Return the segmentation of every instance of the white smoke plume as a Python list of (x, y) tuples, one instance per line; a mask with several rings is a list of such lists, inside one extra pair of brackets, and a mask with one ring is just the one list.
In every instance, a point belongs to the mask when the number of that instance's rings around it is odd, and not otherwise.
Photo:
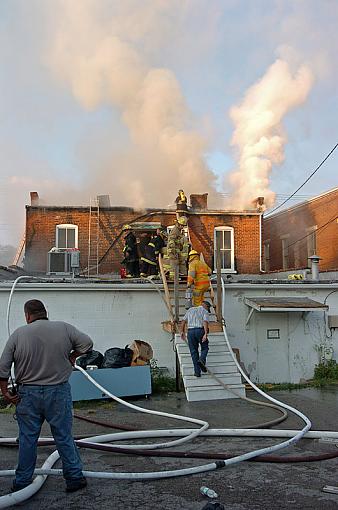
[(278, 58), (269, 68), (263, 77), (247, 91), (243, 100), (239, 105), (231, 108), (230, 116), (234, 123), (235, 127), (231, 142), (232, 146), (236, 147), (238, 152), (238, 168), (229, 175), (229, 180), (232, 190), (231, 206), (239, 209), (252, 208), (252, 201), (259, 196), (265, 197), (265, 203), (268, 207), (274, 204), (275, 193), (270, 190), (270, 175), (274, 165), (280, 165), (284, 159), (284, 148), (287, 141), (287, 136), (283, 128), (282, 121), (287, 113), (304, 102), (309, 94), (313, 81), (313, 77), (310, 69), (304, 65), (298, 68), (297, 72), (293, 75), (287, 62)]
[[(49, 65), (55, 75), (66, 85), (84, 108), (91, 110), (107, 105), (118, 110), (129, 134), (130, 146), (124, 153), (113, 153), (106, 147), (107, 155), (97, 154), (92, 158), (88, 178), (91, 189), (104, 189), (111, 194), (114, 203), (139, 207), (148, 206), (165, 206), (173, 201), (179, 188), (184, 188), (188, 193), (213, 192), (214, 175), (207, 167), (204, 160), (207, 142), (194, 126), (194, 122), (174, 73), (169, 69), (153, 67), (148, 64), (143, 53), (122, 29), (133, 25), (134, 12), (129, 9), (119, 12), (119, 25), (113, 17), (103, 22), (99, 3), (90, 1), (78, 2), (60, 2), (61, 10), (58, 14), (54, 40), (48, 57)], [(152, 23), (161, 23), (171, 3), (155, 2), (158, 12), (153, 14)], [(144, 36), (150, 18), (138, 19), (138, 32), (133, 34), (133, 39)]]

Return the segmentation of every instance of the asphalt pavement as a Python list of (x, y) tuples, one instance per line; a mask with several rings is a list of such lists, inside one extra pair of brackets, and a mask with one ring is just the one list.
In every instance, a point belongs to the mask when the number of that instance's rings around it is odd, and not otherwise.
[[(315, 509), (338, 510), (338, 495), (321, 492), (324, 485), (338, 486), (337, 459), (323, 461), (290, 463), (244, 462), (206, 473), (189, 476), (150, 481), (121, 481), (90, 478), (86, 489), (70, 494), (66, 494), (63, 478), (50, 476), (36, 495), (18, 506), (27, 510), (50, 509), (82, 509), (89, 508), (122, 510), (126, 509), (201, 510), (210, 501), (217, 501), (223, 504), (226, 510)], [(207, 420), (212, 428), (232, 428), (253, 427), (278, 416), (277, 411), (250, 404), (238, 399), (218, 401), (187, 403), (184, 394), (171, 393), (146, 399), (133, 399), (133, 403), (148, 409), (154, 409)], [(213, 460), (136, 456), (80, 449), (85, 470), (121, 472), (163, 471), (207, 464)], [(309, 388), (295, 391), (271, 392), (273, 396), (299, 409), (311, 419), (313, 430), (338, 430), (338, 392), (336, 388), (321, 390)], [(141, 414), (116, 403), (101, 405), (94, 402), (74, 411), (82, 416), (141, 429), (166, 428), (184, 428), (192, 426), (172, 419)], [(281, 442), (279, 439), (238, 437), (224, 438), (213, 438), (197, 439), (186, 445), (172, 448), (181, 451), (221, 453), (227, 455), (235, 455)], [(338, 451), (336, 444), (313, 440), (305, 439), (279, 453), (280, 456), (311, 456)], [(91, 424), (74, 418), (74, 434), (89, 436), (113, 432), (112, 428)], [(12, 414), (0, 413), (0, 436), (12, 437), (17, 435), (17, 425)], [(0, 469), (15, 469), (17, 452), (16, 447), (0, 447)], [(287, 420), (273, 428), (300, 429), (303, 425), (299, 418), (290, 414)], [(218, 500), (209, 500), (199, 492), (201, 486), (210, 487), (218, 493)], [(43, 462), (53, 450), (53, 447), (39, 447), (37, 466), (41, 466)], [(11, 478), (3, 477), (0, 481), (0, 496), (8, 494), (11, 484)], [(47, 424), (43, 429), (43, 435), (50, 435)], [(247, 396), (259, 398), (250, 392)]]

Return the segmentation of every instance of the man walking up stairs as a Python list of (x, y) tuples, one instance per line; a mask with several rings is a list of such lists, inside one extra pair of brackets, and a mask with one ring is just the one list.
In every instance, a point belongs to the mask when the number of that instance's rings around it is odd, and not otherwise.
[[(203, 301), (201, 306), (191, 307), (186, 313), (182, 320), (181, 327), (181, 336), (184, 341), (188, 337), (188, 343), (194, 367), (194, 373), (195, 377), (201, 377), (201, 372), (207, 372), (206, 363), (207, 354), (209, 349), (208, 344), (208, 332), (209, 314), (211, 305), (208, 301)], [(199, 346), (202, 352), (199, 355)]]

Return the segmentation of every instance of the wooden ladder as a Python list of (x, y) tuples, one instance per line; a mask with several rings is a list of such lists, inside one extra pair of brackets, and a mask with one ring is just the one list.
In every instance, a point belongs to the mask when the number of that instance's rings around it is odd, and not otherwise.
[(25, 232), (24, 232), (21, 239), (19, 244), (15, 255), (12, 262), (12, 265), (17, 266), (20, 260), (24, 250), (25, 246), (26, 236)]
[[(161, 254), (159, 256), (159, 267), (164, 289), (166, 305), (169, 313), (170, 322), (175, 323), (175, 306), (174, 285), (172, 282), (168, 282), (166, 276), (163, 266), (163, 262)], [(211, 284), (209, 290), (205, 292), (205, 299), (210, 300), (212, 307), (214, 311), (210, 313), (211, 322), (211, 326), (214, 331), (221, 331), (221, 326), (218, 322), (219, 327), (216, 326), (215, 321), (217, 317), (217, 304), (215, 301), (215, 295)], [(178, 288), (179, 324), (186, 312), (186, 300), (185, 296), (186, 290), (186, 282), (180, 280)]]

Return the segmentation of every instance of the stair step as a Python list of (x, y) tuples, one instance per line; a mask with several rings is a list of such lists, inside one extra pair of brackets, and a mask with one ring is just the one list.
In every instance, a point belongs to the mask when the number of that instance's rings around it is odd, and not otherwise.
[[(208, 356), (207, 362), (210, 366), (214, 362), (218, 364), (216, 365), (221, 365), (225, 362), (233, 361), (230, 353), (222, 352), (224, 353), (214, 353), (209, 351)], [(180, 357), (183, 365), (186, 361), (191, 359), (191, 356), (189, 352), (188, 353), (184, 353), (180, 354)]]
[[(197, 378), (194, 376), (186, 376), (184, 379), (184, 384), (185, 388), (202, 387), (212, 387), (216, 386), (219, 387), (223, 387), (220, 383), (210, 375), (206, 374), (202, 374), (201, 378)], [(230, 374), (218, 374), (217, 377), (226, 385), (241, 385), (242, 383), (241, 377), (239, 373), (234, 373)]]
[[(208, 367), (218, 376), (218, 375), (222, 375), (224, 376), (229, 374), (238, 373), (238, 369), (234, 363), (224, 363), (220, 366), (215, 366), (210, 363), (208, 363)], [(192, 362), (190, 363), (192, 364), (181, 364), (181, 368), (182, 376), (184, 377), (189, 376), (193, 376), (194, 374), (194, 370)]]
[[(218, 334), (216, 333), (210, 333), (208, 334), (209, 344), (209, 349), (211, 345), (224, 346), (224, 350), (225, 348), (229, 353), (228, 348), (223, 335), (219, 337), (215, 337), (214, 335)], [(187, 345), (187, 342), (182, 339), (180, 335), (177, 335), (177, 337), (175, 340), (175, 344), (179, 347), (185, 345)]]
[[(225, 352), (229, 353), (230, 351), (229, 352), (228, 346), (225, 341), (220, 338), (214, 338), (213, 339), (211, 335), (208, 335), (209, 345), (209, 349), (212, 347), (217, 348), (217, 350), (222, 349), (224, 353)], [(188, 341), (186, 341), (181, 338), (180, 337), (180, 341), (176, 341), (175, 344), (177, 348), (177, 349), (181, 349), (184, 347), (188, 347)]]
[[(194, 401), (209, 400), (226, 399), (239, 398), (241, 397), (237, 396), (229, 390), (226, 390), (220, 387), (211, 388), (205, 389), (201, 388), (187, 389), (186, 392), (187, 400), (190, 402)], [(245, 389), (244, 385), (234, 385), (233, 388), (239, 396), (245, 397)]]
[[(209, 342), (209, 352), (208, 357), (211, 353), (215, 354), (216, 353), (220, 353), (224, 354), (225, 353), (231, 355), (226, 346), (219, 344), (214, 344)], [(186, 344), (181, 344), (177, 345), (177, 350), (178, 354), (182, 354), (182, 355), (186, 354), (190, 354), (189, 346)]]
[[(204, 374), (199, 378), (194, 377), (194, 369), (188, 345), (177, 333), (175, 336), (175, 344), (180, 364), (186, 395), (188, 401), (213, 400), (220, 399), (239, 398), (245, 396), (245, 387), (242, 383), (241, 376), (226, 343), (222, 332), (209, 334), (209, 350), (207, 360), (207, 367), (220, 379), (220, 383), (210, 374)], [(223, 386), (221, 382), (236, 390), (237, 396)]]

